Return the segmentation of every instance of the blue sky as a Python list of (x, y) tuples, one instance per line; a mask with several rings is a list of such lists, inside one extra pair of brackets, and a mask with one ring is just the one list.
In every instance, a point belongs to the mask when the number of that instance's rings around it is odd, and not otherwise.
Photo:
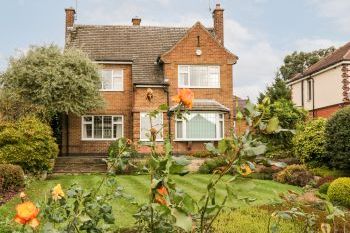
[[(295, 50), (308, 51), (333, 45), (338, 47), (350, 40), (350, 0), (214, 0), (78, 0), (78, 7), (77, 24), (131, 24), (131, 18), (136, 15), (142, 18), (142, 25), (192, 26), (196, 21), (200, 21), (207, 26), (212, 26), (212, 19), (208, 7), (214, 8), (216, 2), (220, 2), (225, 11), (225, 46), (240, 57), (239, 61), (234, 67), (234, 93), (240, 96), (254, 99), (265, 86), (272, 81), (275, 73), (282, 62), (285, 55)], [(25, 52), (30, 45), (56, 43), (63, 47), (64, 41), (64, 8), (71, 6), (75, 7), (75, 0), (2, 0), (0, 4), (0, 26), (1, 30), (0, 43), (0, 71), (6, 70), (8, 58), (21, 52)]]

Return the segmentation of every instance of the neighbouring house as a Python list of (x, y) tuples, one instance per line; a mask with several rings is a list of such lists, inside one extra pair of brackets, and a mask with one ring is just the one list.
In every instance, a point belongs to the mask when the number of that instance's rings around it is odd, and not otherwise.
[[(99, 64), (101, 71), (101, 91), (107, 106), (102, 110), (91, 112), (83, 116), (68, 115), (62, 130), (62, 155), (87, 155), (106, 154), (111, 141), (121, 137), (129, 138), (135, 141), (147, 141), (147, 133), (150, 127), (147, 112), (156, 108), (161, 104), (166, 103), (171, 107), (175, 107), (170, 98), (177, 94), (178, 88), (189, 88), (194, 92), (195, 98), (192, 110), (186, 120), (179, 120), (166, 112), (160, 113), (156, 120), (156, 124), (165, 126), (157, 139), (160, 146), (166, 136), (170, 133), (174, 152), (190, 154), (204, 149), (203, 142), (217, 142), (230, 132), (234, 122), (233, 80), (232, 67), (237, 61), (238, 57), (224, 47), (224, 23), (223, 10), (218, 3), (213, 12), (214, 28), (207, 28), (199, 22), (190, 27), (142, 26), (140, 18), (132, 18), (132, 25), (78, 25), (74, 23), (75, 12), (73, 8), (66, 9), (66, 47), (76, 47), (86, 52), (92, 61)], [(148, 89), (152, 90), (152, 102), (147, 101)], [(139, 152), (147, 152), (147, 147), (141, 147)]]
[(318, 62), (311, 66), (302, 73), (296, 75), (287, 82), (291, 88), (293, 101), (296, 105), (308, 110), (313, 117), (330, 117), (334, 112), (350, 103), (350, 84), (350, 42), (349, 42)]

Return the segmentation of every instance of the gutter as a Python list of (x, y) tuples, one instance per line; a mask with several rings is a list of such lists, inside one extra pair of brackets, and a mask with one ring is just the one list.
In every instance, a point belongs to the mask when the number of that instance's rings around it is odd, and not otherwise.
[(335, 68), (344, 64), (350, 64), (350, 61), (341, 61), (343, 62), (339, 62), (322, 70), (319, 71), (306, 76), (303, 76), (302, 78), (295, 80), (290, 80), (286, 82), (289, 86), (299, 82), (303, 80), (305, 80), (322, 73)]

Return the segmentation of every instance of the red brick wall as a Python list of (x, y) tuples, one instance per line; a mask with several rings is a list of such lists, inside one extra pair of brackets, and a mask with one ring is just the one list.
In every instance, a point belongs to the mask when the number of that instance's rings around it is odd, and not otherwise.
[[(124, 119), (124, 137), (132, 138), (132, 110), (133, 92), (131, 74), (131, 65), (104, 65), (104, 67), (109, 68), (119, 68), (123, 69), (124, 75), (124, 91), (113, 92), (101, 92), (101, 93), (105, 100), (105, 108), (97, 111), (86, 114), (87, 115), (123, 115)], [(68, 124), (69, 132), (69, 154), (86, 154), (107, 153), (108, 146), (110, 145), (111, 141), (106, 140), (104, 141), (85, 141), (81, 139), (81, 117), (79, 116), (70, 115)], [(62, 152), (63, 154), (67, 153), (66, 138), (66, 128), (63, 131), (63, 141)]]
[[(229, 131), (233, 126), (233, 110), (234, 106), (233, 99), (233, 92), (232, 69), (233, 57), (213, 39), (211, 35), (206, 32), (201, 25), (196, 24), (190, 33), (170, 52), (163, 57), (165, 62), (164, 67), (165, 78), (166, 76), (169, 80), (170, 88), (169, 92), (171, 97), (172, 96), (176, 95), (178, 87), (178, 65), (194, 64), (203, 65), (220, 65), (220, 88), (202, 89), (191, 89), (197, 99), (213, 99), (231, 109), (230, 114), (225, 114), (225, 135), (229, 135)], [(196, 151), (200, 151), (204, 149), (203, 142), (194, 142), (190, 143), (186, 142), (174, 142), (174, 148), (175, 152), (182, 153), (182, 152), (191, 153)], [(199, 35), (200, 41), (200, 48), (202, 51), (202, 55), (198, 57), (195, 53), (197, 46), (197, 39)], [(172, 127), (173, 136), (175, 131), (174, 120), (172, 120)]]
[[(328, 107), (317, 109), (314, 110), (314, 117), (317, 117), (330, 118), (333, 114), (334, 113), (345, 106), (349, 105), (347, 104), (340, 104), (338, 105), (328, 106)], [(309, 112), (310, 116), (313, 116), (313, 112), (311, 111)]]

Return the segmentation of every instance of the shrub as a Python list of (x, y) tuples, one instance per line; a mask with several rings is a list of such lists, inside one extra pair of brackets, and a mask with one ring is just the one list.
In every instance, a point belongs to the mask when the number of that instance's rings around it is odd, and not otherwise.
[[(241, 232), (250, 233), (265, 233), (267, 232), (270, 216), (269, 212), (255, 207), (251, 207), (253, 208), (239, 209), (235, 211), (225, 212), (219, 215), (213, 226), (213, 232), (238, 233), (243, 233)], [(290, 233), (298, 232), (302, 232), (303, 223), (295, 224), (291, 222), (283, 220), (279, 222), (280, 225), (279, 232)]]
[(310, 170), (314, 175), (324, 177), (330, 176), (335, 178), (344, 177), (350, 176), (350, 171), (341, 170), (333, 169), (328, 168), (328, 167), (323, 166), (321, 167), (315, 168), (311, 168)]
[(323, 194), (327, 194), (328, 189), (330, 185), (330, 183), (328, 182), (326, 183), (325, 183), (320, 186), (319, 187), (319, 191), (318, 189), (319, 193)]
[(209, 174), (213, 173), (213, 172), (221, 167), (222, 167), (227, 164), (226, 160), (223, 158), (213, 158), (215, 159), (210, 159), (204, 162), (199, 168), (198, 172), (202, 174)]
[(350, 115), (350, 106), (337, 111), (329, 120), (326, 125), (326, 150), (327, 155), (330, 159), (330, 166), (340, 169), (350, 169), (350, 121), (349, 123)]
[(26, 117), (14, 122), (0, 122), (0, 163), (4, 163), (20, 165), (25, 172), (30, 172), (35, 173), (48, 170), (50, 169), (51, 164), (50, 160), (56, 158), (58, 151), (58, 147), (53, 136), (51, 127), (41, 122), (37, 118), (31, 117)]
[(322, 118), (317, 119), (309, 121), (307, 123), (299, 125), (295, 134), (292, 140), (294, 154), (298, 157), (300, 161), (304, 163), (308, 163), (314, 165), (318, 165), (326, 163), (328, 159), (325, 156), (326, 153), (325, 148), (325, 132), (326, 120)]
[(0, 164), (0, 193), (4, 193), (10, 191), (18, 191), (22, 188), (24, 187), (24, 173), (21, 167), (16, 165), (6, 164)]
[(293, 185), (301, 186), (302, 187), (308, 184), (313, 178), (313, 176), (307, 169), (304, 165), (292, 165), (288, 166), (283, 170), (278, 173), (274, 176), (274, 180), (281, 183), (285, 183)]
[(335, 180), (330, 184), (327, 194), (331, 202), (342, 205), (346, 207), (350, 207), (350, 178), (348, 177), (342, 177), (344, 178), (339, 178)]
[(323, 177), (318, 180), (316, 184), (316, 187), (320, 187), (322, 185), (326, 183), (332, 183), (330, 182), (334, 181), (335, 178), (331, 176), (325, 176), (327, 177)]

